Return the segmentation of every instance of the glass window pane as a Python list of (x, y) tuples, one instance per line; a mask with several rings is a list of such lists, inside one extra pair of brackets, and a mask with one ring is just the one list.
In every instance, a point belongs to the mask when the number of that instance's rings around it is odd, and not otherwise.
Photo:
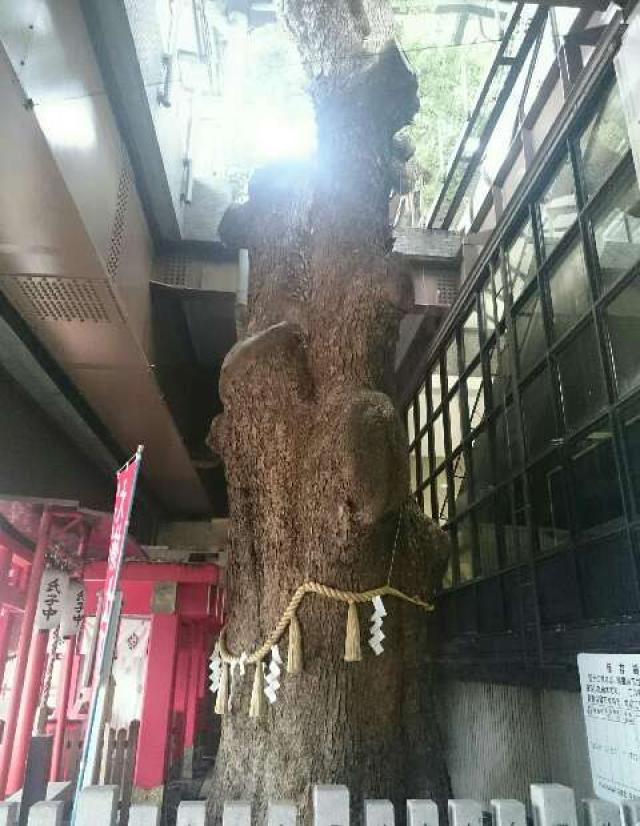
[(495, 299), (496, 305), (496, 319), (498, 323), (501, 322), (504, 317), (505, 311), (505, 299), (504, 280), (502, 270), (499, 265), (494, 272)]
[(463, 452), (460, 452), (453, 460), (454, 494), (454, 498), (456, 506), (456, 514), (460, 513), (468, 507), (469, 501), (469, 488), (468, 477)]
[(508, 340), (504, 335), (498, 338), (497, 342), (492, 345), (489, 350), (489, 361), (492, 391), (492, 398), (494, 407), (501, 403), (511, 387), (511, 364)]
[(636, 396), (633, 400), (624, 406), (621, 411), (621, 418), (624, 437), (624, 441), (629, 469), (636, 514), (640, 514), (640, 396)]
[(423, 384), (418, 393), (417, 403), (418, 405), (418, 426), (421, 431), (426, 426), (427, 420), (427, 406), (426, 389)]
[(444, 461), (445, 457), (444, 428), (442, 412), (434, 419), (433, 426), (434, 453), (435, 467), (438, 467)]
[(578, 619), (580, 615), (580, 603), (578, 589), (573, 562), (570, 556), (566, 554), (558, 554), (541, 562), (537, 567), (538, 594), (541, 620), (544, 625), (572, 622)]
[(478, 542), (480, 562), (480, 574), (485, 575), (494, 572), (499, 568), (498, 546), (497, 539), (495, 519), (495, 511), (493, 498), (490, 498), (481, 505), (476, 511), (476, 521), (478, 536)]
[(495, 441), (495, 452), (496, 474), (497, 479), (501, 481), (510, 474), (511, 465), (508, 447), (508, 439), (506, 431), (505, 415), (502, 409), (496, 416), (494, 421)]
[(545, 551), (565, 542), (569, 539), (569, 525), (564, 472), (556, 456), (552, 455), (533, 467), (529, 472), (529, 481), (532, 523), (540, 551)]
[(606, 308), (605, 313), (614, 368), (614, 373), (618, 392), (622, 394), (638, 384), (640, 377), (640, 276), (636, 276), (629, 284)]
[(416, 491), (417, 487), (417, 464), (416, 466), (417, 458), (417, 454), (415, 449), (410, 451), (409, 458), (410, 482), (410, 490), (412, 493)]
[(480, 582), (477, 589), (478, 609), (478, 629), (481, 634), (492, 634), (506, 630), (506, 623), (502, 585), (499, 577), (493, 577)]
[(409, 445), (413, 442), (415, 437), (414, 414), (414, 405), (410, 404), (407, 410), (406, 418), (408, 439)]
[(522, 463), (522, 454), (518, 432), (517, 414), (515, 406), (511, 403), (506, 409), (506, 413), (502, 412), (495, 418), (496, 461), (496, 470), (497, 480), (500, 481), (506, 477), (511, 475), (513, 471), (519, 469)]
[(568, 159), (565, 159), (559, 168), (554, 178), (541, 197), (539, 203), (545, 254), (547, 257), (574, 222), (577, 216), (577, 209), (573, 173)]
[(523, 488), (522, 480), (519, 478), (514, 481), (514, 484), (503, 487), (496, 497), (496, 520), (500, 528), (500, 535), (502, 539), (504, 556), (504, 564), (508, 566), (518, 563), (526, 558), (527, 529), (526, 525)]
[(473, 470), (473, 485), (474, 497), (477, 498), (487, 491), (489, 487), (493, 482), (493, 474), (491, 460), (490, 445), (488, 429), (484, 427), (476, 433), (471, 442), (472, 470)]
[(438, 508), (437, 521), (441, 524), (447, 522), (449, 518), (449, 493), (447, 480), (446, 469), (443, 469), (438, 475), (436, 479), (436, 484)]
[(595, 239), (603, 288), (607, 289), (611, 285), (640, 259), (640, 193), (633, 171), (622, 176), (617, 186), (606, 195), (606, 199), (594, 213), (593, 220)]
[(520, 568), (506, 574), (503, 578), (504, 585), (506, 624), (506, 628), (516, 631), (521, 629), (523, 622), (523, 616), (525, 612), (525, 606), (528, 607), (532, 601), (530, 599), (525, 603), (527, 592), (526, 585), (522, 582), (524, 570)]
[(617, 87), (614, 83), (604, 104), (593, 117), (582, 134), (579, 143), (585, 187), (589, 196), (593, 195), (605, 181), (629, 148), (629, 143), (625, 117)]
[(433, 512), (431, 494), (431, 485), (426, 485), (423, 489), (422, 493), (423, 501), (423, 513), (428, 517), (433, 519)]
[(535, 274), (536, 270), (535, 251), (531, 221), (528, 220), (516, 238), (511, 244), (507, 251), (507, 257), (511, 282), (512, 300), (516, 301)]
[(586, 616), (595, 619), (621, 616), (637, 610), (632, 557), (629, 550), (629, 544), (626, 536), (618, 535), (579, 549), (577, 557), (583, 603)]
[(460, 582), (465, 582), (473, 579), (473, 535), (471, 517), (466, 515), (457, 524), (458, 555), (459, 571), (459, 578)]
[(550, 371), (545, 367), (522, 391), (521, 396), (522, 410), (527, 453), (530, 458), (534, 457), (546, 449), (558, 434), (555, 420)]
[(518, 410), (514, 403), (509, 403), (506, 408), (506, 428), (508, 443), (508, 448), (512, 469), (516, 470), (522, 467), (524, 457), (523, 454), (522, 438), (519, 431)]
[(449, 401), (449, 418), (450, 428), (451, 448), (453, 452), (460, 444), (462, 439), (461, 426), (460, 390), (456, 390), (454, 394)]
[(455, 337), (449, 344), (446, 351), (447, 390), (451, 390), (458, 379), (459, 375), (458, 356), (458, 349)]
[(453, 586), (452, 565), (452, 561), (451, 556), (448, 561), (447, 567), (445, 572), (443, 576), (442, 585), (443, 590), (449, 589)]
[(472, 430), (479, 425), (484, 418), (485, 410), (484, 385), (484, 380), (479, 376), (469, 376), (466, 381), (467, 393), (467, 403), (469, 419), (469, 426)]
[(431, 393), (432, 407), (433, 411), (437, 410), (442, 401), (442, 389), (440, 369), (439, 361), (432, 370), (431, 377)]
[(602, 420), (582, 439), (571, 447), (571, 462), (574, 481), (576, 522), (578, 529), (583, 531), (615, 520), (622, 516), (622, 501), (614, 453), (612, 431), (608, 420)]
[(473, 310), (467, 317), (463, 325), (462, 331), (464, 346), (464, 356), (465, 366), (468, 366), (478, 354), (480, 350), (479, 330), (478, 321), (478, 316), (476, 310)]
[(430, 477), (431, 473), (428, 451), (429, 439), (428, 430), (420, 440), (418, 448), (419, 450), (421, 474), (421, 481), (425, 481)]
[(455, 604), (455, 595), (448, 594), (443, 596), (439, 601), (438, 610), (438, 627), (443, 639), (450, 639), (457, 635), (457, 628)]
[[(456, 629), (459, 634), (476, 634), (478, 631), (478, 610), (475, 589), (463, 589), (456, 592)], [(465, 576), (465, 580), (471, 578), (471, 574), (469, 571), (469, 575)]]
[(493, 290), (491, 277), (489, 277), (482, 291), (481, 296), (484, 332), (485, 340), (496, 330), (496, 320), (493, 299)]
[(552, 308), (552, 323), (554, 335), (559, 337), (569, 330), (587, 311), (591, 304), (591, 296), (590, 287), (580, 240), (577, 240), (549, 272), (549, 286)]
[(606, 402), (606, 391), (593, 324), (589, 323), (558, 355), (558, 364), (565, 423), (567, 428), (573, 429), (578, 427), (598, 411)]
[(531, 296), (527, 298), (515, 313), (515, 325), (516, 339), (521, 376), (525, 375), (544, 353), (546, 347), (542, 311), (539, 293), (537, 288)]

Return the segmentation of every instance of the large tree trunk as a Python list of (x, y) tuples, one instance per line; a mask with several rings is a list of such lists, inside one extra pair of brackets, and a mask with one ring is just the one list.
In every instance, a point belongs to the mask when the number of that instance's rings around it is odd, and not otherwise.
[[(390, 583), (410, 594), (428, 598), (447, 558), (443, 536), (409, 500), (406, 437), (393, 401), (392, 362), (399, 320), (409, 301), (409, 283), (389, 255), (388, 196), (397, 147), (393, 134), (412, 117), (417, 107), (415, 79), (391, 39), (390, 12), (376, 0), (288, 0), (283, 17), (296, 38), (312, 83), (318, 126), (318, 159), (310, 165), (283, 165), (255, 175), (248, 204), (229, 211), (220, 230), (228, 243), (249, 247), (251, 266), (247, 335), (225, 359), (220, 386), (225, 413), (213, 423), (211, 441), (225, 461), (232, 521), (226, 642), (232, 652), (253, 651), (269, 635), (298, 585), (309, 580), (359, 592), (388, 582), (395, 534), (401, 524)], [(346, 783), (358, 807), (363, 797), (387, 797), (399, 803), (408, 797), (446, 798), (448, 788), (426, 662), (428, 616), (418, 608), (388, 599), (383, 656), (364, 649), (362, 663), (343, 662), (347, 606), (309, 595), (298, 612), (303, 634), (305, 668), (299, 675), (283, 675), (278, 700), (261, 720), (248, 718), (253, 666), (235, 693), (232, 712), (224, 716), (219, 752), (210, 784), (210, 822), (217, 822), (224, 799), (250, 798), (260, 810), (269, 799), (295, 799), (308, 813), (309, 791), (313, 783)], [(360, 607), (361, 622), (366, 625), (371, 610)]]

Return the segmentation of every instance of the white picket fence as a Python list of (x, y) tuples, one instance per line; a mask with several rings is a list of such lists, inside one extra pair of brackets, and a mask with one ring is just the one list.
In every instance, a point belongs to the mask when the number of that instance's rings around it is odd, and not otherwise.
[[(640, 826), (640, 799), (626, 801), (619, 805), (600, 799), (583, 800), (580, 818), (574, 792), (571, 788), (558, 784), (532, 784), (530, 789), (533, 826)], [(528, 826), (525, 804), (517, 800), (497, 799), (490, 801), (490, 806), (471, 799), (453, 799), (448, 801), (448, 826)], [(117, 826), (119, 795), (119, 786), (94, 786), (86, 789), (81, 793), (76, 814), (75, 826)], [(347, 786), (317, 786), (313, 790), (314, 826), (350, 826), (350, 798)], [(29, 813), (28, 826), (62, 826), (65, 805), (62, 801), (34, 803)], [(440, 826), (438, 808), (432, 800), (407, 800), (407, 826)], [(395, 809), (389, 800), (364, 800), (364, 826), (395, 826)], [(296, 804), (290, 801), (274, 801), (269, 804), (266, 826), (297, 826), (298, 814)], [(224, 803), (222, 826), (252, 826), (252, 807), (250, 801), (234, 801)], [(177, 826), (206, 826), (206, 801), (189, 801), (180, 803), (177, 814)], [(135, 804), (130, 807), (128, 826), (159, 826), (161, 813), (157, 805)], [(18, 803), (0, 803), (0, 826), (17, 826)]]

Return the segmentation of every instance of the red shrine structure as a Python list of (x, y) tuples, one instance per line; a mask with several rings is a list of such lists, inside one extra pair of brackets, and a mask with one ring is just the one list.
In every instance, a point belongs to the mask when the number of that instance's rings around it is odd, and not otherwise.
[[(4, 721), (0, 745), (0, 800), (9, 797), (22, 789), (34, 731), (46, 741), (49, 781), (76, 781), (91, 694), (97, 623), (105, 580), (111, 515), (84, 510), (75, 503), (0, 500), (0, 687), (0, 716)], [(121, 782), (129, 769), (129, 792), (133, 799), (162, 801), (164, 788), (171, 773), (189, 777), (196, 745), (211, 724), (212, 715), (206, 713), (208, 659), (223, 621), (224, 607), (221, 570), (214, 562), (172, 562), (153, 559), (133, 538), (128, 537), (119, 585), (122, 604), (99, 773), (100, 780)], [(69, 634), (65, 634), (64, 621), (52, 631), (39, 628), (36, 614), (43, 578), (53, 570), (62, 572), (84, 596), (84, 610)]]

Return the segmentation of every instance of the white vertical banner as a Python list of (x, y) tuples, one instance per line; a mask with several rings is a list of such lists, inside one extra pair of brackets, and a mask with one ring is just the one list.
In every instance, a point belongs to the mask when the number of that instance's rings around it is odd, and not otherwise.
[(71, 581), (68, 585), (65, 599), (63, 605), (60, 623), (60, 633), (63, 638), (77, 635), (84, 616), (85, 591), (83, 583), (78, 581)]
[(66, 596), (69, 580), (68, 574), (58, 570), (46, 568), (42, 577), (39, 593), (35, 621), (35, 628), (41, 631), (54, 629), (59, 625)]

